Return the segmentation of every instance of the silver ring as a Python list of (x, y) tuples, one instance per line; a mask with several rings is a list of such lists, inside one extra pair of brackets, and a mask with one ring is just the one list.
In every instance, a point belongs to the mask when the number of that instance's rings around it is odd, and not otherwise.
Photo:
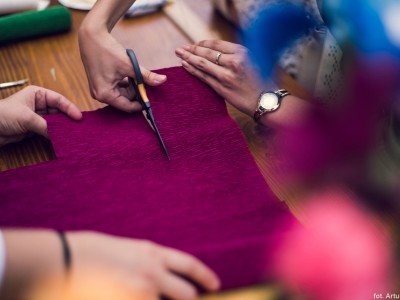
[(217, 52), (215, 63), (217, 65), (219, 65), (219, 60), (222, 54), (221, 52)]

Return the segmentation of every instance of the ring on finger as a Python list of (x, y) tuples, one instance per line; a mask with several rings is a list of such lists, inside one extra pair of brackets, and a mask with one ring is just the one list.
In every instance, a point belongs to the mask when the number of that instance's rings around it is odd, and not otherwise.
[(216, 65), (220, 65), (219, 62), (219, 60), (222, 54), (221, 52), (217, 52), (215, 62)]

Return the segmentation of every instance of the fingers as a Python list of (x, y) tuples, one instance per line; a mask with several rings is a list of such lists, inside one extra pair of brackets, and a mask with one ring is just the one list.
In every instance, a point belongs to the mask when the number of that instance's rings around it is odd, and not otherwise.
[(205, 72), (202, 71), (191, 65), (185, 61), (182, 61), (182, 65), (184, 69), (194, 76), (198, 78), (204, 82), (212, 88), (218, 93), (220, 94), (223, 87), (221, 84), (215, 77), (211, 76)]
[(221, 40), (204, 40), (200, 42), (197, 45), (202, 47), (211, 49), (227, 54), (232, 54), (238, 52), (238, 50), (242, 48), (242, 46), (237, 44)]
[(235, 53), (229, 54), (224, 53), (197, 45), (186, 45), (181, 48), (176, 48), (176, 55), (183, 60), (182, 65), (189, 71), (193, 68), (186, 68), (188, 66), (183, 63), (187, 62), (190, 66), (202, 71), (205, 75), (200, 72), (194, 72), (193, 75), (197, 75), (202, 80), (207, 82), (204, 77), (207, 76), (211, 76), (217, 79), (221, 83), (228, 82), (229, 84), (235, 74), (240, 75), (245, 71), (244, 66), (246, 62), (246, 49), (242, 46), (233, 44), (237, 48)]
[(127, 78), (125, 78), (117, 83), (116, 83), (114, 87), (106, 87), (106, 83), (103, 84), (102, 88), (95, 89), (94, 87), (92, 90), (93, 92), (92, 97), (100, 102), (107, 104), (116, 108), (123, 111), (130, 113), (139, 111), (143, 110), (141, 106), (137, 101), (133, 101), (135, 94), (133, 87), (128, 81)]
[(193, 300), (197, 299), (197, 292), (194, 286), (188, 282), (181, 278), (171, 273), (160, 274), (161, 278), (159, 284), (159, 289), (162, 295), (168, 297), (168, 299), (183, 300)]
[(141, 67), (141, 70), (143, 78), (145, 83), (152, 86), (156, 86), (161, 84), (165, 82), (167, 79), (166, 75), (158, 74), (150, 71), (143, 67)]
[(134, 88), (130, 83), (128, 79), (129, 78), (126, 78), (117, 85), (119, 86), (115, 88), (114, 91), (117, 92), (122, 96), (130, 100), (131, 103), (135, 98), (136, 97)]
[[(186, 62), (192, 66), (209, 74), (215, 77), (217, 77), (223, 70), (222, 66), (217, 65), (213, 62), (203, 56), (197, 55), (182, 48), (177, 48), (176, 51), (177, 56), (181, 58), (184, 62)], [(196, 49), (197, 53), (201, 53), (202, 55), (206, 55), (210, 56), (210, 53), (204, 48), (202, 49)]]
[(75, 105), (60, 94), (50, 90), (38, 87), (35, 87), (34, 98), (35, 96), (35, 111), (37, 107), (39, 112), (47, 107), (57, 109), (66, 114), (71, 118), (75, 120), (82, 120), (82, 114), (79, 109)]
[[(217, 60), (218, 55), (219, 56), (218, 60), (218, 64), (223, 65), (224, 65), (223, 60), (224, 53), (216, 50), (196, 45), (184, 45), (182, 48), (190, 53), (194, 54), (196, 56), (205, 58), (205, 59), (214, 64), (216, 64)], [(220, 55), (218, 54), (221, 53)]]
[(176, 49), (176, 55), (182, 59), (182, 65), (187, 71), (207, 84), (216, 92), (239, 110), (251, 116), (253, 114), (259, 94), (264, 88), (264, 83), (259, 78), (257, 74), (257, 69), (250, 62), (247, 49), (243, 46), (223, 41), (213, 41), (207, 40), (194, 45), (186, 45), (180, 48)]
[(121, 95), (113, 99), (113, 101), (109, 103), (112, 106), (116, 108), (129, 113), (134, 112), (141, 111), (142, 109), (142, 107), (140, 103), (136, 101), (131, 101), (125, 96)]
[[(103, 84), (102, 87), (96, 89), (92, 89), (94, 92), (94, 98), (101, 102), (108, 104), (116, 108), (124, 111), (129, 113), (132, 112), (141, 111), (142, 109), (141, 105), (136, 101), (132, 101), (135, 96), (134, 88), (130, 83), (128, 77), (134, 78), (134, 73), (132, 64), (129, 61), (129, 67), (123, 73), (119, 74), (118, 79), (115, 83), (111, 85), (115, 87), (110, 88), (108, 83)], [(157, 74), (146, 69), (141, 67), (142, 76), (145, 83), (152, 86), (156, 86), (161, 84), (165, 82), (167, 78), (166, 76), (161, 74)]]
[(47, 138), (48, 138), (47, 122), (45, 121), (46, 120), (34, 112), (30, 110), (26, 113), (26, 118), (24, 122), (26, 130), (29, 132), (33, 132), (37, 134), (41, 135)]
[(22, 135), (28, 132), (33, 132), (43, 136), (48, 137), (46, 121), (38, 114), (35, 112), (42, 113), (46, 113), (50, 110), (55, 110), (64, 112), (70, 117), (75, 120), (81, 120), (82, 115), (78, 108), (63, 96), (53, 91), (35, 86), (29, 86), (13, 96), (20, 105), (14, 107), (18, 112), (18, 118), (14, 122), (15, 124), (10, 135)]
[(235, 70), (240, 63), (246, 59), (248, 50), (244, 46), (220, 40), (206, 40), (196, 44), (190, 45), (186, 45), (176, 49), (176, 55), (181, 58), (200, 69), (206, 71), (213, 72), (214, 77), (221, 72), (221, 69), (214, 66), (222, 66)]
[(213, 291), (218, 290), (220, 286), (220, 282), (216, 274), (208, 267), (199, 260), (193, 256), (180, 251), (167, 248), (164, 248), (165, 252), (165, 260), (168, 269), (172, 271), (188, 277), (209, 291)]
[[(167, 79), (166, 75), (160, 74), (155, 73), (150, 71), (142, 66), (140, 66), (140, 69), (145, 83), (151, 86), (156, 86), (161, 84), (164, 83)], [(121, 68), (122, 72), (119, 76), (126, 77), (134, 77), (135, 75), (134, 69), (132, 65), (132, 63), (126, 54), (125, 53), (125, 57), (124, 61), (125, 63), (123, 68)]]

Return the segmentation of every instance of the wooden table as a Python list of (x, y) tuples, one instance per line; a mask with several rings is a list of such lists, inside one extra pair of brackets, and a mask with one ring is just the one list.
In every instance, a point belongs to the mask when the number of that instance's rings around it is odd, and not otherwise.
[[(0, 82), (6, 82), (29, 77), (29, 83), (51, 89), (64, 95), (77, 105), (82, 111), (93, 110), (104, 106), (91, 98), (84, 69), (80, 59), (77, 37), (77, 31), (87, 12), (72, 11), (73, 27), (71, 32), (22, 42), (0, 47)], [(162, 11), (151, 15), (133, 19), (126, 19), (117, 24), (112, 34), (121, 42), (124, 47), (134, 49), (143, 65), (150, 69), (156, 69), (173, 66), (180, 65), (180, 61), (174, 54), (175, 48), (191, 42), (190, 38), (182, 31)], [(243, 130), (252, 153), (265, 179), (280, 199), (288, 200), (292, 198), (283, 191), (272, 175), (271, 161), (267, 161), (269, 146), (265, 134), (256, 127), (251, 119), (229, 106), (229, 111), (232, 117), (237, 120)], [(16, 144), (6, 146), (0, 149), (0, 171), (49, 160), (55, 158), (50, 142), (41, 137), (35, 137)], [(218, 14), (214, 11), (209, 1), (184, 0), (186, 4), (210, 30), (218, 32), (222, 38), (226, 40), (235, 41), (235, 29)], [(258, 286), (245, 289), (203, 297), (209, 300), (224, 299), (228, 300), (241, 299), (274, 299), (276, 292), (272, 287)], [(0, 90), (0, 98), (4, 98), (20, 90), (22, 86)], [(182, 0), (178, 0), (175, 4), (180, 5)], [(293, 207), (292, 203), (288, 201), (289, 206)], [(56, 4), (56, 0), (52, 0), (52, 4)], [(162, 51), (158, 48), (162, 44)]]

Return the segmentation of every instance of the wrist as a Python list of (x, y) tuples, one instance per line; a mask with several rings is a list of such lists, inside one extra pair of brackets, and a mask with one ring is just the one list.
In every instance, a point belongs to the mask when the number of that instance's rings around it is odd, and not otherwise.
[(39, 280), (48, 276), (62, 276), (64, 271), (62, 259), (62, 254), (60, 242), (54, 232), (49, 230), (4, 230), (3, 233), (6, 249), (6, 270), (2, 290), (2, 296), (6, 299), (12, 295), (10, 298), (20, 298), (16, 295), (25, 291)]
[(261, 93), (258, 99), (257, 103), (257, 107), (254, 113), (253, 118), (255, 122), (260, 123), (261, 123), (261, 118), (266, 115), (272, 114), (276, 114), (276, 111), (280, 108), (282, 100), (282, 99), (290, 94), (287, 90), (283, 89), (278, 89), (280, 90), (272, 91), (265, 91)]
[(260, 124), (268, 127), (278, 129), (287, 128), (291, 128), (296, 127), (308, 120), (310, 112), (314, 106), (305, 100), (293, 95), (288, 95), (284, 97), (284, 98), (279, 109), (275, 111), (268, 113), (264, 114), (259, 120)]
[(97, 239), (99, 234), (95, 232), (89, 231), (78, 231), (76, 232), (72, 231), (68, 232), (66, 238), (68, 242), (69, 250), (72, 256), (73, 262), (71, 266), (71, 271), (75, 273), (80, 270), (90, 267), (94, 264), (93, 261), (95, 261), (96, 253), (93, 252)]
[(82, 25), (92, 31), (99, 27), (106, 30), (110, 33), (113, 28), (120, 18), (124, 15), (127, 10), (136, 0), (116, 0), (112, 1), (106, 0), (97, 0), (97, 1), (82, 23)]
[(79, 29), (78, 33), (78, 37), (80, 38), (84, 37), (84, 39), (88, 39), (95, 37), (99, 34), (103, 33), (107, 33), (108, 34), (111, 30), (108, 29), (108, 25), (107, 24), (104, 20), (100, 22), (92, 21), (92, 17), (89, 13), (85, 19), (83, 21)]
[(65, 232), (61, 231), (57, 231), (57, 233), (59, 237), (62, 248), (62, 255), (65, 272), (68, 275), (70, 271), (72, 262), (72, 255), (68, 240), (67, 241), (67, 236)]

